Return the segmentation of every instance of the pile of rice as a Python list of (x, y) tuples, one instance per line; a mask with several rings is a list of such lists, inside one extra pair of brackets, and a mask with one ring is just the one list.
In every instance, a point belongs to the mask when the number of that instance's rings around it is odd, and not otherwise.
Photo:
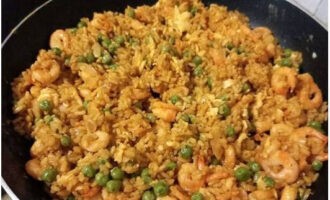
[[(55, 31), (50, 38), (50, 50), (40, 50), (35, 63), (12, 82), (14, 101), (13, 112), (17, 115), (14, 124), (16, 131), (34, 140), (31, 150), (31, 159), (26, 165), (27, 174), (38, 180), (44, 181), (54, 199), (190, 199), (306, 199), (311, 193), (309, 187), (318, 177), (318, 171), (327, 157), (327, 137), (322, 134), (320, 124), (327, 120), (327, 104), (323, 102), (321, 92), (308, 74), (297, 74), (302, 60), (301, 52), (281, 48), (270, 30), (264, 27), (250, 28), (247, 17), (236, 11), (228, 11), (226, 7), (213, 4), (207, 7), (197, 0), (161, 0), (152, 6), (128, 7), (124, 14), (111, 12), (95, 13), (93, 19), (82, 18), (76, 28)], [(115, 168), (123, 172), (117, 179), (110, 171)], [(116, 181), (117, 187), (111, 185), (110, 181)], [(279, 77), (276, 72), (283, 70)]]

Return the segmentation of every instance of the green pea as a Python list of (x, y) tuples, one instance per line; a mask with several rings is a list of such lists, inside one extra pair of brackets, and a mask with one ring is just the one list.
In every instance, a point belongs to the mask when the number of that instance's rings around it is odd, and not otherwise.
[(248, 165), (253, 172), (257, 172), (260, 171), (260, 165), (256, 162), (252, 161), (248, 163)]
[(68, 200), (75, 200), (75, 197), (71, 194), (65, 199)]
[(174, 95), (170, 97), (170, 100), (172, 104), (176, 104), (180, 99), (181, 98), (177, 95)]
[(137, 101), (134, 105), (135, 107), (141, 110), (143, 109), (143, 106), (141, 101)]
[(320, 122), (316, 121), (311, 121), (309, 122), (308, 122), (307, 126), (308, 126), (317, 130), (323, 132), (322, 125)]
[(98, 185), (103, 187), (106, 186), (106, 185), (109, 180), (109, 176), (102, 173), (103, 172), (98, 172), (95, 176), (95, 180)]
[(42, 173), (41, 180), (46, 181), (44, 182), (50, 183), (54, 181), (55, 181), (57, 174), (57, 170), (53, 168), (47, 168), (49, 169), (45, 169)]
[(116, 180), (122, 180), (124, 177), (124, 173), (119, 167), (115, 167), (111, 170), (110, 174), (111, 172), (111, 177)]
[(39, 101), (39, 107), (42, 111), (46, 111), (47, 112), (51, 111), (53, 106), (52, 107), (52, 103), (48, 100), (44, 99), (46, 100), (43, 100)]
[(234, 127), (232, 125), (228, 125), (226, 129), (226, 135), (229, 137), (234, 137), (236, 134)]
[(189, 58), (191, 55), (191, 54), (190, 50), (186, 49), (185, 49), (183, 53), (183, 57), (185, 58)]
[(149, 122), (154, 123), (156, 122), (156, 118), (154, 114), (152, 113), (147, 113), (146, 115), (146, 119), (147, 118)]
[(156, 196), (159, 197), (166, 196), (168, 194), (169, 190), (169, 188), (167, 184), (164, 181), (160, 181), (158, 182), (153, 186), (153, 190)]
[(236, 49), (236, 53), (239, 55), (245, 52), (244, 48), (243, 47), (239, 47), (237, 48)]
[(104, 48), (108, 48), (111, 43), (111, 40), (107, 37), (105, 37), (101, 40), (101, 44)]
[(172, 161), (166, 164), (166, 170), (175, 170), (177, 166), (178, 165), (174, 162)]
[(247, 167), (238, 167), (236, 170), (235, 168), (234, 175), (238, 181), (245, 181), (249, 179), (250, 179), (253, 174)]
[(183, 146), (180, 150), (180, 153), (179, 153), (181, 157), (185, 159), (189, 159), (191, 158), (193, 154), (193, 150), (191, 146), (187, 145)]
[(192, 194), (191, 199), (192, 200), (203, 200), (204, 198), (204, 197), (200, 192), (196, 192)]
[(203, 72), (203, 68), (200, 66), (198, 66), (194, 68), (193, 73), (195, 76), (201, 76)]
[(87, 61), (86, 57), (85, 57), (81, 55), (79, 55), (76, 60), (77, 60), (77, 62), (84, 63), (88, 62)]
[(116, 70), (118, 68), (118, 64), (114, 64), (116, 63), (109, 65), (109, 68), (113, 70)]
[(173, 36), (172, 35), (169, 39), (169, 43), (172, 45), (176, 44), (175, 43), (175, 37)]
[(282, 58), (279, 63), (280, 63), (281, 66), (285, 66), (290, 67), (292, 66), (292, 60), (289, 58)]
[(80, 21), (77, 25), (78, 28), (86, 27), (87, 25), (88, 24), (84, 21)]
[(51, 49), (53, 50), (51, 51), (53, 51), (55, 55), (60, 56), (61, 56), (62, 51), (61, 50), (60, 48), (55, 47)]
[(198, 8), (194, 6), (192, 8), (191, 6), (190, 13), (193, 15), (191, 16), (195, 16), (196, 12), (197, 14)]
[(134, 9), (130, 8), (132, 7), (127, 7), (125, 11), (126, 15), (132, 18), (135, 18), (135, 13)]
[(220, 117), (226, 117), (230, 115), (231, 113), (231, 109), (227, 103), (222, 104), (220, 107), (219, 105), (218, 111), (218, 115), (219, 113)]
[(70, 31), (71, 32), (69, 33), (76, 34), (77, 30), (77, 28), (71, 28)]
[(49, 125), (54, 119), (56, 117), (53, 115), (46, 115), (44, 118), (45, 123)]
[(284, 56), (288, 58), (289, 57), (292, 55), (292, 50), (287, 48), (288, 49), (284, 49)]
[(314, 160), (312, 163), (312, 166), (313, 170), (318, 171), (320, 171), (323, 166), (323, 163), (322, 162), (318, 160)]
[(153, 180), (152, 179), (150, 175), (149, 170), (150, 169), (147, 168), (143, 169), (141, 173), (141, 177), (144, 183), (148, 184), (149, 183)]
[(109, 53), (114, 54), (119, 46), (118, 45), (117, 43), (111, 43), (108, 47), (108, 49)]
[(202, 65), (202, 61), (203, 62), (201, 57), (197, 55), (193, 57), (195, 58), (192, 59), (192, 61), (196, 67), (200, 65), (201, 63)]
[(156, 200), (156, 198), (155, 194), (151, 191), (145, 191), (142, 196), (142, 200)]
[(264, 176), (262, 180), (264, 181), (264, 182), (266, 186), (267, 187), (271, 188), (275, 186), (275, 182), (271, 177), (265, 176), (265, 178)]
[(234, 47), (235, 46), (231, 43), (227, 43), (226, 46), (226, 47), (228, 50), (232, 50)]
[(89, 64), (93, 63), (95, 60), (95, 58), (93, 54), (92, 53), (88, 53), (86, 56), (86, 62)]
[(103, 64), (107, 64), (107, 65), (111, 64), (112, 60), (112, 58), (110, 54), (108, 53), (106, 53), (102, 56), (101, 61)]
[(220, 165), (221, 164), (219, 160), (214, 156), (212, 156), (211, 159), (210, 164), (213, 165)]
[(210, 90), (211, 90), (213, 86), (213, 82), (211, 78), (209, 76), (207, 79), (207, 85)]
[(106, 187), (107, 191), (111, 193), (119, 192), (122, 186), (122, 182), (119, 180), (111, 180), (107, 182)]
[(167, 44), (163, 44), (165, 45), (162, 45), (161, 50), (162, 53), (171, 53), (172, 49), (171, 45)]
[(189, 114), (185, 113), (181, 115), (181, 119), (184, 121), (189, 123), (190, 121), (190, 119)]
[(243, 83), (241, 90), (244, 94), (245, 94), (251, 91), (251, 86), (248, 82), (244, 82), (246, 83)]
[(63, 147), (67, 147), (71, 146), (71, 144), (72, 142), (70, 137), (66, 135), (62, 135), (64, 136), (61, 136), (60, 140), (61, 144)]
[(217, 98), (223, 101), (228, 101), (229, 99), (228, 95), (226, 94), (221, 94), (223, 95), (219, 95)]
[(83, 166), (81, 172), (82, 170), (83, 175), (87, 177), (91, 178), (95, 176), (96, 170), (90, 165), (85, 165), (87, 166)]
[(123, 45), (125, 41), (125, 37), (121, 35), (119, 35), (115, 37), (114, 40), (118, 45)]
[(88, 108), (89, 101), (88, 100), (84, 100), (83, 103), (83, 107), (86, 111)]

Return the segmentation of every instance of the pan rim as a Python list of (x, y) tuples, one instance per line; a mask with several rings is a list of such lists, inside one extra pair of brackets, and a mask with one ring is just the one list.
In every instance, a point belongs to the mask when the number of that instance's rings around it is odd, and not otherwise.
[[(13, 28), (12, 29), (7, 36), (6, 36), (1, 45), (1, 49), (2, 51), (8, 41), (24, 23), (40, 10), (46, 6), (50, 3), (54, 1), (55, 0), (48, 0), (33, 10), (22, 19), (19, 21), (17, 25)], [(321, 23), (319, 19), (309, 13), (308, 14), (305, 10), (298, 6), (287, 0), (284, 1), (286, 2), (297, 9), (301, 11), (306, 15), (312, 19), (319, 25), (328, 32), (328, 27)], [(19, 198), (17, 196), (6, 182), (2, 175), (1, 176), (1, 185), (5, 191), (12, 200), (19, 200)], [(1, 97), (0, 104), (1, 104), (2, 99)], [(1, 122), (2, 120), (2, 115), (1, 117)], [(1, 126), (0, 131), (2, 128)], [(204, 0), (200, 0), (202, 1)]]

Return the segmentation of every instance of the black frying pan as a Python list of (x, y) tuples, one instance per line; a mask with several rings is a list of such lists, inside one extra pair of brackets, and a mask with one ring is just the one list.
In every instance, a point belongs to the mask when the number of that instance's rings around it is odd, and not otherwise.
[[(29, 158), (29, 150), (31, 142), (15, 133), (12, 126), (9, 122), (14, 117), (12, 113), (12, 97), (10, 84), (15, 76), (17, 76), (34, 61), (39, 49), (44, 48), (48, 48), (48, 40), (50, 35), (55, 29), (71, 27), (75, 26), (81, 17), (92, 17), (93, 12), (101, 12), (106, 10), (110, 10), (123, 12), (124, 8), (129, 5), (134, 7), (143, 4), (151, 4), (156, 1), (150, 0), (92, 0), (53, 0), (31, 16), (6, 40), (2, 47), (2, 106), (2, 175), (4, 186), (8, 193), (13, 196), (14, 194), (20, 199), (27, 200), (50, 199), (44, 188), (43, 184), (28, 177), (24, 170), (24, 164)], [(270, 28), (279, 40), (282, 46), (288, 47), (302, 52), (304, 61), (302, 67), (302, 71), (306, 71), (312, 74), (316, 82), (320, 87), (324, 95), (324, 99), (327, 100), (328, 82), (328, 62), (327, 58), (328, 52), (328, 35), (327, 31), (311, 18), (301, 11), (285, 1), (279, 0), (206, 0), (206, 4), (213, 3), (217, 3), (225, 5), (232, 9), (236, 9), (244, 13), (249, 17), (252, 26), (266, 26)], [(309, 198), (316, 200), (323, 200), (327, 199), (328, 178), (327, 163), (326, 162), (318, 180), (312, 187), (314, 194)], [(312, 55), (313, 51), (318, 57), (313, 60)], [(326, 131), (328, 127), (323, 127)]]

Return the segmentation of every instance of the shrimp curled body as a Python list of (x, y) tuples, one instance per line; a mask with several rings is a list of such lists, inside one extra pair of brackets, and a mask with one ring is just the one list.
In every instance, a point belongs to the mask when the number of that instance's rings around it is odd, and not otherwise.
[(44, 85), (50, 84), (59, 78), (61, 70), (60, 65), (54, 60), (45, 60), (47, 61), (39, 62), (35, 63), (31, 68), (32, 74), (32, 81), (34, 82), (38, 82)]
[(69, 43), (69, 37), (68, 33), (63, 30), (59, 29), (52, 33), (52, 36), (51, 34), (49, 44), (51, 48), (60, 48), (62, 50), (68, 47)]
[(199, 170), (195, 164), (191, 163), (184, 163), (179, 170), (178, 175), (178, 181), (181, 188), (186, 191), (190, 192), (194, 192), (199, 190), (199, 188), (203, 187), (205, 184), (206, 174), (203, 170)]
[(275, 93), (285, 96), (289, 93), (292, 93), (296, 86), (297, 82), (297, 77), (296, 79), (297, 73), (294, 69), (293, 69), (286, 67), (282, 67), (277, 69), (276, 69), (273, 74), (271, 80), (271, 86)]
[(298, 76), (299, 83), (299, 87), (297, 93), (299, 100), (302, 104), (305, 109), (312, 109), (319, 108), (322, 104), (323, 100), (322, 93), (318, 86), (315, 83), (311, 75), (307, 73), (306, 73)]
[[(299, 172), (299, 167), (297, 163), (287, 152), (278, 150), (267, 159), (261, 159), (260, 162), (262, 166), (266, 173), (270, 175), (273, 178), (280, 181), (281, 182), (292, 183), (298, 178)], [(274, 171), (273, 168), (276, 167), (281, 167), (283, 168), (278, 171)]]

